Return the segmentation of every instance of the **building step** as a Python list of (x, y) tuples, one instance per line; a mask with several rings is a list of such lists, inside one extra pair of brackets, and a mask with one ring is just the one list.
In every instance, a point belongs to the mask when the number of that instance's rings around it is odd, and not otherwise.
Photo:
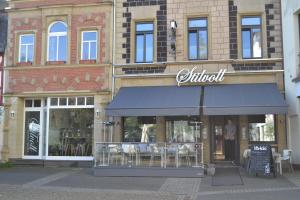
[(93, 166), (93, 162), (91, 161), (79, 161), (61, 160), (45, 160), (27, 159), (10, 159), (9, 162), (14, 166), (20, 167), (25, 166), (35, 167), (33, 166), (41, 167), (73, 167), (86, 168), (90, 168)]

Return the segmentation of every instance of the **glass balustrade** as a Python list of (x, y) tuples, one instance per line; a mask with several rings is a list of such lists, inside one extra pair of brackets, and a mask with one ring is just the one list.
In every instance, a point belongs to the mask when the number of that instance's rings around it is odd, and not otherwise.
[(95, 162), (95, 167), (152, 167), (168, 168), (191, 167), (201, 167), (203, 164), (203, 147), (202, 143), (96, 143)]

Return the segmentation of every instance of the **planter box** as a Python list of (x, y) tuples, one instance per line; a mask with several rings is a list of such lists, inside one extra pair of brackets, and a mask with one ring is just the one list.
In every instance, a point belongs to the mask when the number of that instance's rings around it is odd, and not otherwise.
[(81, 60), (80, 59), (79, 64), (96, 64), (96, 60)]
[(32, 62), (17, 62), (16, 65), (19, 66), (32, 66)]
[(48, 61), (47, 60), (46, 65), (62, 65), (66, 64), (66, 61)]

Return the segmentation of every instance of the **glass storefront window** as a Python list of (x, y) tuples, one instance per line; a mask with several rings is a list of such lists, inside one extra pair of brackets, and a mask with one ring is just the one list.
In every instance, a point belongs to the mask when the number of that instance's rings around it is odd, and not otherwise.
[(51, 98), (50, 105), (53, 106), (57, 106), (58, 104), (58, 98)]
[(59, 108), (55, 109), (50, 107), (49, 112), (49, 126), (48, 149), (48, 156), (92, 156), (93, 127), (94, 121), (94, 108)]
[(125, 117), (124, 120), (124, 142), (143, 142), (147, 143), (149, 142), (151, 143), (156, 142), (156, 118), (154, 117)]
[(200, 123), (198, 119), (197, 118), (193, 119), (192, 118), (188, 119), (184, 117), (176, 117), (172, 118), (167, 118), (166, 121), (166, 130), (167, 142), (171, 142), (169, 143), (176, 142), (200, 142)]
[(258, 115), (254, 116), (249, 116), (248, 118), (249, 140), (252, 142), (275, 142), (276, 138), (275, 137), (274, 118), (274, 115)]

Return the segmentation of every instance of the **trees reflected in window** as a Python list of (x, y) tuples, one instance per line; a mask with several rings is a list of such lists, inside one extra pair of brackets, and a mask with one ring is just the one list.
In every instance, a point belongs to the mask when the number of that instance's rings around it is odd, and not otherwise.
[(146, 22), (142, 23), (137, 23), (136, 26), (136, 55), (135, 53), (136, 58), (137, 59), (135, 59), (137, 63), (144, 63), (153, 62), (153, 58), (154, 50), (153, 46), (154, 46), (153, 36), (154, 26), (152, 22)]
[(207, 59), (208, 57), (208, 43), (207, 24), (207, 19), (205, 18), (197, 18), (195, 19), (190, 19), (188, 23), (188, 46), (189, 58), (190, 60), (201, 59)]
[(154, 117), (125, 117), (124, 120), (124, 137), (123, 141), (126, 142), (143, 142), (147, 143), (149, 142), (151, 143), (156, 142), (156, 118)]
[(242, 28), (242, 57), (245, 58), (261, 58), (262, 56), (262, 52), (261, 23), (261, 18), (257, 16), (252, 16), (248, 17), (243, 17), (241, 22)]
[(270, 115), (263, 115), (249, 116), (248, 119), (249, 139), (252, 142), (275, 142), (276, 140), (275, 134), (274, 119), (274, 115), (268, 114)]

